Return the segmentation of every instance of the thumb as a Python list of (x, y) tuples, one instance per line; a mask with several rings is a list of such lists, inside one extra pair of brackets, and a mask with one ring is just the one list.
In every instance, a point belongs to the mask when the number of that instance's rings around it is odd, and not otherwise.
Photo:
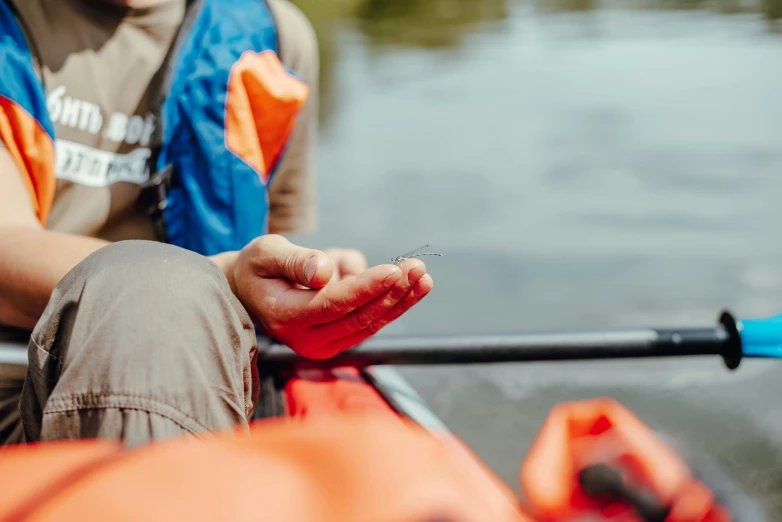
[(333, 266), (329, 258), (324, 252), (295, 245), (282, 236), (273, 234), (262, 237), (253, 242), (253, 264), (254, 272), (261, 277), (272, 278), (286, 278), (300, 285), (310, 288), (321, 288), (332, 278)]

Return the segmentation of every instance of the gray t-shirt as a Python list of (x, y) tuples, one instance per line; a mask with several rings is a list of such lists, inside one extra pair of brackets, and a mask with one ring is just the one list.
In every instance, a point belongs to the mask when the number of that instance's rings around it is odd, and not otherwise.
[(157, 74), (184, 16), (185, 0), (169, 0), (144, 9), (136, 9), (107, 2), (83, 0), (13, 0), (28, 32), (27, 37), (38, 51), (41, 61), (38, 66), (43, 76), (50, 116), (55, 126), (55, 172), (57, 179), (54, 201), (46, 225), (49, 229), (112, 240), (135, 238), (154, 239), (151, 221), (136, 205), (140, 184), (147, 179), (145, 165), (150, 153), (149, 142), (156, 123), (149, 112), (152, 94), (157, 91)]

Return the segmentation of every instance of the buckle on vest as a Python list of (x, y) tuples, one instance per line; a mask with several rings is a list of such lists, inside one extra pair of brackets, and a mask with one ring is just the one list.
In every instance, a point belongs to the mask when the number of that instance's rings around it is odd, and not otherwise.
[(143, 212), (151, 218), (157, 240), (163, 242), (168, 242), (168, 236), (163, 211), (168, 206), (167, 190), (171, 183), (173, 166), (169, 164), (159, 171), (151, 175), (149, 179), (140, 186), (140, 193), (137, 202)]
[(172, 173), (173, 169), (172, 165), (168, 165), (159, 171), (151, 175), (149, 179), (140, 186), (140, 193), (138, 202), (142, 209), (147, 215), (154, 216), (159, 215), (167, 207), (168, 201), (166, 193), (171, 181)]

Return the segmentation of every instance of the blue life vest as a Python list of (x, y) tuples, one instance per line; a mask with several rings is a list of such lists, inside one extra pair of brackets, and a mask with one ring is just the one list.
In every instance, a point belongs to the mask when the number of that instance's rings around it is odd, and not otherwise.
[(242, 158), (226, 146), (226, 107), (230, 74), (244, 53), (278, 52), (277, 28), (269, 8), (263, 0), (199, 0), (191, 6), (179, 37), (175, 43), (161, 108), (162, 143), (155, 165), (159, 172), (170, 166), (172, 177), (163, 214), (168, 242), (207, 255), (240, 249), (254, 238), (267, 233), (269, 207), (267, 185), (279, 161), (279, 157), (268, 172), (258, 172)]
[[(269, 206), (267, 187), (283, 154), (300, 108), (306, 98), (306, 86), (278, 61), (277, 26), (265, 0), (189, 0), (184, 21), (166, 60), (163, 86), (157, 112), (158, 120), (149, 169), (152, 174), (142, 193), (157, 222), (162, 240), (205, 255), (240, 249), (254, 238), (267, 233)], [(23, 107), (53, 139), (54, 129), (47, 112), (45, 92), (33, 66), (32, 56), (15, 13), (4, 1), (0, 0), (0, 37), (3, 41), (0, 57), (0, 73), (13, 66), (14, 74), (2, 75), (0, 96), (9, 95), (4, 91), (11, 89), (15, 102)], [(294, 91), (294, 95), (281, 101), (275, 98), (281, 91), (283, 98)], [(267, 96), (264, 81), (273, 84)]]

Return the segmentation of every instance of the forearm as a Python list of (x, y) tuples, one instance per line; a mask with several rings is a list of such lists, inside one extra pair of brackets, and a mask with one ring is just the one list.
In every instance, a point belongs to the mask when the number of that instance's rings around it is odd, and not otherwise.
[(61, 278), (86, 257), (108, 243), (102, 240), (50, 231), (39, 227), (10, 225), (0, 227), (0, 324), (32, 329), (43, 311), (51, 295), (52, 291)]
[[(39, 224), (30, 202), (30, 196), (12, 158), (0, 142), (0, 325), (15, 326), (32, 330), (45, 308), (56, 285), (67, 273), (88, 256), (109, 243), (98, 239), (46, 230)], [(234, 293), (233, 269), (237, 252), (228, 252), (210, 257), (224, 272)]]
[[(89, 255), (109, 243), (99, 239), (56, 232), (38, 228), (18, 226), (0, 228), (0, 324), (29, 329), (33, 328), (44, 309), (55, 286), (70, 270)], [(233, 268), (238, 252), (227, 252), (210, 257), (224, 272), (231, 288), (235, 292)]]

